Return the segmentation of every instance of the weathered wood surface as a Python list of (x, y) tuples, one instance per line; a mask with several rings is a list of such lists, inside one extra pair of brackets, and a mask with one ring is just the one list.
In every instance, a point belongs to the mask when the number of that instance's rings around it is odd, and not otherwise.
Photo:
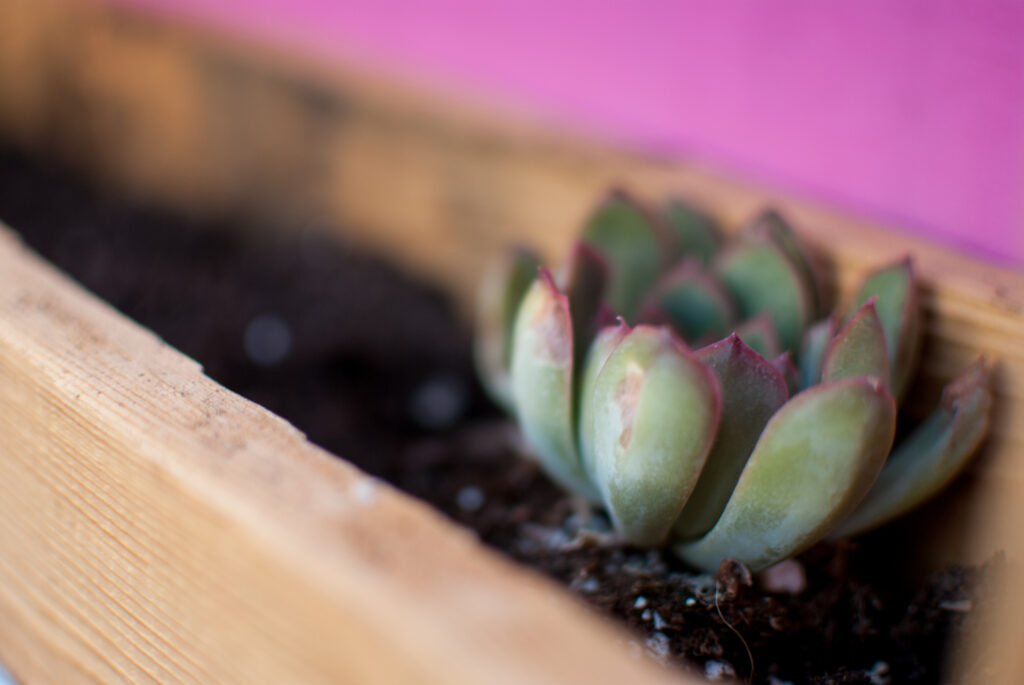
[[(982, 557), (999, 548), (1024, 549), (1024, 537), (1015, 522), (1024, 518), (1024, 447), (1024, 273), (993, 266), (911, 238), (892, 227), (864, 220), (800, 197), (755, 185), (693, 162), (653, 158), (574, 136), (523, 116), (509, 116), (359, 70), (319, 66), (194, 29), (103, 6), (50, 0), (0, 0), (0, 134), (72, 159), (122, 187), (156, 200), (204, 211), (272, 215), (300, 228), (316, 225), (344, 226), (344, 238), (384, 253), (442, 284), (467, 304), (488, 258), (512, 241), (531, 244), (553, 259), (564, 253), (580, 220), (609, 185), (624, 185), (650, 199), (678, 193), (708, 208), (732, 230), (767, 203), (780, 207), (834, 263), (840, 295), (872, 264), (913, 253), (925, 284), (928, 343), (923, 360), (922, 398), (911, 411), (924, 412), (942, 384), (982, 351), (995, 362), (996, 413), (987, 447), (955, 494), (928, 512), (941, 520), (929, 529), (935, 560)], [(19, 397), (43, 417), (55, 396), (45, 393)], [(277, 573), (284, 562), (267, 553), (261, 560)], [(106, 630), (98, 623), (89, 630), (107, 641)], [(78, 520), (69, 514), (64, 525), (73, 530)], [(240, 511), (255, 505), (238, 496)]]
[(502, 560), (432, 510), (316, 448), (288, 423), (206, 379), (198, 365), (77, 287), (22, 247), (18, 239), (0, 226), (0, 657), (24, 683), (128, 682), (199, 683), (389, 683), (678, 682), (682, 679), (633, 654), (621, 636), (551, 583)]

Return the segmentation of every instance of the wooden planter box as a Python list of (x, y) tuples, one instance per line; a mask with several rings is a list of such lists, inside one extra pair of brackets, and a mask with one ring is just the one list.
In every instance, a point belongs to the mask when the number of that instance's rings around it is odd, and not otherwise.
[[(696, 682), (696, 676), (668, 671), (636, 655), (623, 632), (597, 618), (557, 586), (498, 557), (433, 511), (310, 444), (286, 422), (207, 379), (199, 366), (69, 281), (0, 228), (0, 657), (23, 682), (573, 682)], [(547, 129), (538, 123), (454, 105), (447, 98), (363, 74), (327, 70), (193, 29), (93, 4), (0, 0), (0, 135), (68, 157), (130, 191), (200, 211), (240, 211), (326, 217), (349, 229), (347, 236), (442, 284), (465, 305), (486, 259), (514, 238), (558, 257), (596, 197), (613, 182), (655, 197), (671, 191), (690, 196), (733, 227), (767, 203), (780, 206), (835, 263), (840, 293), (870, 265), (910, 252), (924, 280), (928, 335), (922, 374), (933, 391), (982, 351), (996, 361), (994, 422), (984, 452), (919, 535), (926, 564), (983, 559), (996, 549), (1020, 553), (1024, 512), (1024, 274), (966, 258), (841, 212), (682, 161), (653, 159)], [(969, 674), (986, 682), (1024, 683), (1024, 659), (1017, 645), (1024, 623), (1024, 591), (1013, 587), (978, 642), (992, 671)]]

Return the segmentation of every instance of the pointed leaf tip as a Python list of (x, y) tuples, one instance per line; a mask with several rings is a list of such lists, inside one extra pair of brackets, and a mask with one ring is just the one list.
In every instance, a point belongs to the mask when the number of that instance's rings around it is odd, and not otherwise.
[(747, 345), (765, 358), (772, 358), (778, 356), (782, 350), (782, 345), (778, 331), (773, 319), (770, 314), (761, 314), (739, 324), (734, 332)]
[(858, 307), (872, 296), (877, 296), (876, 310), (884, 331), (890, 364), (890, 375), (894, 393), (898, 400), (903, 398), (915, 373), (921, 345), (921, 325), (917, 291), (917, 282), (911, 258), (909, 256), (873, 271), (865, 278), (854, 300), (854, 306)]
[(835, 336), (824, 353), (822, 375), (824, 381), (857, 376), (868, 376), (873, 377), (886, 386), (890, 387), (890, 364), (884, 329), (876, 311), (877, 296), (871, 296)]

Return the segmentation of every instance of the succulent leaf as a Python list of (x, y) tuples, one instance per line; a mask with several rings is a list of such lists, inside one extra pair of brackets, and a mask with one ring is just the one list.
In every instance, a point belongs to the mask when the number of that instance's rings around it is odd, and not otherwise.
[(890, 366), (885, 334), (876, 311), (876, 297), (872, 296), (860, 307), (854, 315), (830, 342), (823, 359), (822, 380), (826, 381), (859, 376), (871, 376), (879, 379), (886, 387), (890, 387)]
[(664, 210), (667, 225), (675, 237), (681, 255), (698, 259), (702, 264), (710, 264), (721, 242), (721, 236), (713, 219), (679, 199), (673, 198), (666, 203)]
[(804, 278), (779, 247), (771, 241), (739, 244), (723, 254), (717, 265), (717, 271), (723, 282), (736, 300), (741, 318), (749, 318), (762, 314), (771, 315), (784, 350), (794, 350), (799, 346), (803, 330), (812, 317), (811, 292)]
[(778, 370), (784, 379), (789, 397), (797, 394), (801, 388), (799, 371), (792, 361), (791, 354), (787, 351), (771, 360), (772, 365)]
[(885, 333), (890, 360), (892, 381), (895, 395), (898, 400), (903, 398), (916, 369), (921, 341), (921, 328), (919, 308), (917, 302), (917, 285), (910, 258), (876, 270), (865, 279), (854, 301), (857, 307), (873, 296), (877, 296), (876, 309)]
[(719, 339), (728, 333), (730, 324), (735, 317), (735, 307), (725, 289), (713, 275), (705, 270), (694, 260), (686, 260), (668, 273), (655, 286), (643, 309), (645, 318), (662, 320), (670, 325), (689, 343), (710, 339)]
[(945, 487), (960, 471), (981, 442), (987, 430), (991, 398), (987, 383), (988, 375), (983, 361), (980, 360), (944, 389), (940, 407), (896, 447), (872, 488), (857, 508), (833, 533), (834, 537), (857, 535), (874, 528), (913, 509)]
[(666, 259), (666, 238), (663, 233), (664, 229), (646, 209), (621, 190), (609, 195), (589, 219), (583, 231), (582, 241), (597, 249), (607, 260), (610, 272), (610, 281), (607, 295), (609, 303), (615, 312), (631, 319), (637, 312), (646, 292), (658, 278)]
[(817, 264), (812, 254), (798, 237), (788, 221), (775, 210), (766, 209), (747, 226), (741, 237), (748, 241), (755, 242), (770, 241), (780, 248), (803, 279), (809, 295), (810, 305), (810, 319), (819, 315), (825, 310)]
[(536, 453), (540, 464), (548, 474), (562, 486), (593, 501), (597, 501), (597, 494), (583, 470), (577, 449), (574, 374), (574, 340), (569, 298), (557, 289), (549, 272), (544, 268), (523, 299), (514, 327), (511, 370), (512, 395), (520, 427), (526, 441)]
[(767, 358), (773, 358), (781, 354), (782, 348), (777, 329), (771, 316), (766, 313), (746, 320), (736, 327), (735, 332), (745, 343), (759, 354)]
[(796, 553), (825, 536), (865, 495), (881, 468), (893, 440), (896, 407), (889, 391), (875, 380), (861, 377), (823, 383), (794, 397), (775, 414), (765, 428), (718, 522), (702, 539), (674, 546), (679, 557), (704, 570), (713, 571), (725, 557), (737, 559), (757, 570)]
[(474, 341), (474, 358), (479, 376), (485, 389), (494, 402), (508, 412), (512, 411), (510, 371), (512, 332), (519, 306), (526, 292), (536, 277), (539, 260), (534, 253), (525, 249), (516, 249), (504, 255), (490, 267), (480, 289), (476, 310), (476, 335)]
[(630, 331), (609, 354), (589, 391), (583, 397), (580, 443), (588, 453), (584, 460), (592, 468), (591, 475), (616, 528), (627, 542), (642, 545), (662, 544), (697, 482), (715, 436), (721, 411), (721, 395), (714, 373), (695, 359), (678, 337), (667, 327), (638, 326)]
[(718, 378), (722, 394), (722, 416), (717, 436), (697, 484), (673, 528), (673, 536), (678, 539), (690, 539), (698, 537), (710, 530), (720, 516), (765, 425), (771, 417), (788, 399), (788, 391), (782, 375), (776, 366), (750, 348), (734, 333), (726, 339), (697, 351), (695, 355), (699, 361), (709, 366)]
[(799, 360), (800, 377), (802, 387), (807, 388), (820, 382), (825, 352), (838, 331), (838, 323), (835, 317), (831, 316), (812, 325), (804, 334)]

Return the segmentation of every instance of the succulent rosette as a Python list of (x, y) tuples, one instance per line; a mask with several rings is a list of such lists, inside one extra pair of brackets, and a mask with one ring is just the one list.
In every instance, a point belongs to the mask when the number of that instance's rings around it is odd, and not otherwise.
[(985, 436), (991, 400), (985, 363), (980, 360), (945, 389), (940, 407), (893, 448), (898, 406), (913, 378), (922, 336), (916, 282), (910, 260), (887, 265), (866, 276), (846, 314), (828, 313), (819, 263), (781, 216), (770, 210), (757, 217), (728, 245), (710, 218), (676, 200), (656, 211), (617, 191), (594, 211), (564, 266), (554, 275), (529, 251), (514, 252), (493, 269), (481, 292), (476, 353), (481, 379), (495, 401), (512, 413), (542, 469), (559, 485), (605, 509), (620, 538), (634, 545), (667, 545), (692, 566), (711, 571), (728, 557), (759, 569), (797, 553), (829, 535), (855, 535), (882, 524), (915, 507), (949, 483)]

